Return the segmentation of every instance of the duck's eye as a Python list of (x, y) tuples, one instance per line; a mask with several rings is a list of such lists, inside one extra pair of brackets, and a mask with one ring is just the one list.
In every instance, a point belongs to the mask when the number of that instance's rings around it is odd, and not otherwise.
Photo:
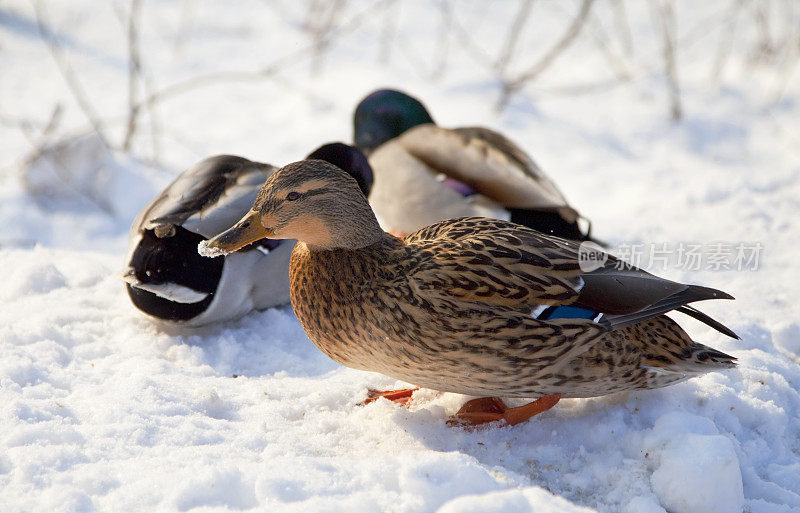
[(286, 200), (290, 201), (294, 201), (298, 199), (300, 196), (299, 192), (293, 191), (287, 194)]

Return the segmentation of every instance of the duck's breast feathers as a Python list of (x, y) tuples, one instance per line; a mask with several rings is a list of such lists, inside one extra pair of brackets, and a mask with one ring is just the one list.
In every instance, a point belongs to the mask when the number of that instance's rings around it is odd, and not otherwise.
[(230, 227), (250, 208), (263, 184), (275, 168), (271, 165), (254, 162), (244, 158), (230, 155), (220, 155), (205, 159), (183, 173), (144, 209), (134, 224), (134, 229), (140, 230), (145, 229), (168, 232), (171, 226), (180, 226), (206, 237), (211, 237)]
[[(581, 265), (581, 247), (579, 243), (542, 234), (534, 230), (508, 222), (483, 218), (461, 218), (432, 225), (405, 238), (404, 243), (424, 256), (425, 263), (410, 275), (414, 288), (427, 295), (513, 308), (541, 313), (543, 306), (571, 306), (586, 311), (580, 316), (604, 324), (612, 329), (626, 326), (649, 319), (693, 302), (708, 299), (731, 299), (729, 295), (714, 289), (678, 283), (654, 276), (642, 270), (622, 263), (611, 255), (595, 270)], [(575, 318), (575, 312), (571, 311), (563, 317)]]
[(412, 129), (395, 140), (407, 151), (433, 169), (468, 185), (479, 193), (509, 208), (549, 209), (558, 210), (568, 221), (573, 222), (578, 218), (577, 212), (569, 206), (563, 195), (525, 152), (506, 137), (490, 129), (479, 127), (448, 129), (426, 123)]

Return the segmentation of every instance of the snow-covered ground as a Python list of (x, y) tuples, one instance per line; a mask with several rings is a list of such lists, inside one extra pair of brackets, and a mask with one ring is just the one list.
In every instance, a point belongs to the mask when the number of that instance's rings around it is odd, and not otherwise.
[[(800, 270), (800, 70), (796, 70), (799, 9), (791, 2), (677, 2), (677, 64), (684, 119), (671, 122), (661, 45), (662, 2), (596, 1), (582, 33), (498, 113), (499, 75), (514, 76), (534, 66), (558, 42), (580, 7), (578, 2), (534, 2), (506, 67), (492, 65), (504, 51), (513, 20), (526, 17), (519, 1), (479, 2), (295, 2), (166, 0), (141, 4), (138, 36), (143, 76), (136, 77), (136, 98), (166, 90), (142, 110), (129, 152), (107, 151), (88, 133), (90, 110), (111, 146), (121, 147), (128, 122), (128, 2), (0, 2), (0, 331), (0, 512), (238, 511), (549, 512), (800, 512)], [(556, 408), (519, 426), (465, 431), (444, 425), (465, 397), (421, 390), (409, 411), (384, 401), (359, 408), (367, 389), (399, 385), (387, 377), (341, 368), (310, 344), (289, 308), (253, 313), (237, 321), (187, 332), (159, 329), (132, 308), (119, 278), (128, 228), (137, 210), (184, 168), (207, 155), (224, 152), (277, 164), (297, 160), (324, 141), (349, 140), (351, 110), (362, 96), (381, 85), (399, 87), (425, 100), (440, 125), (481, 124), (501, 129), (530, 151), (578, 209), (593, 220), (595, 235), (620, 247), (704, 244), (699, 270), (677, 261), (651, 268), (663, 276), (724, 289), (738, 298), (702, 306), (743, 336), (734, 341), (690, 320), (680, 319), (695, 338), (738, 357), (740, 367), (660, 390), (560, 402)], [(756, 265), (713, 270), (738, 247), (760, 248)], [(64, 71), (91, 104), (81, 108), (66, 83)], [(44, 143), (69, 141), (46, 156), (30, 161)], [(311, 29), (328, 21), (335, 27), (315, 40)], [(773, 49), (759, 47), (766, 26)]]

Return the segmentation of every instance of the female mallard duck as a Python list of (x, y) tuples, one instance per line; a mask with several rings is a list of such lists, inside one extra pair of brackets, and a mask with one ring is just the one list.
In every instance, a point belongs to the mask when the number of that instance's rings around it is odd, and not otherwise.
[[(265, 181), (277, 168), (228, 154), (205, 159), (184, 172), (138, 214), (131, 229), (126, 260), (128, 266), (123, 275), (129, 296), (135, 306), (156, 319), (185, 326), (196, 326), (239, 317), (255, 309), (262, 309), (286, 303), (289, 299), (288, 263), (293, 244), (271, 239), (255, 241), (245, 249), (223, 259), (212, 260), (200, 257), (196, 249), (200, 241), (218, 234), (231, 226), (248, 211)], [(366, 159), (356, 148), (335, 142), (318, 148), (308, 157), (326, 160), (351, 173), (358, 182), (364, 194), (368, 194), (373, 176)]]
[[(568, 204), (563, 195), (523, 150), (504, 136), (490, 129), (478, 127), (448, 129), (437, 126), (423, 104), (415, 98), (395, 90), (377, 90), (363, 99), (354, 112), (354, 142), (368, 157), (375, 174), (375, 180), (370, 199), (376, 214), (390, 231), (397, 233), (410, 233), (437, 221), (455, 217), (478, 216), (509, 220), (551, 235), (577, 240), (589, 239), (588, 229), (580, 227), (578, 212)], [(391, 200), (402, 196), (402, 204)]]
[[(554, 405), (560, 397), (594, 397), (624, 390), (662, 387), (708, 371), (733, 367), (733, 357), (693, 341), (665, 312), (675, 310), (686, 313), (735, 338), (734, 332), (688, 305), (694, 301), (732, 297), (718, 290), (665, 280), (633, 267), (623, 267), (612, 255), (597, 269), (587, 272), (581, 269), (578, 244), (505, 221), (482, 218), (463, 218), (440, 222), (401, 239), (384, 232), (352, 177), (332, 165), (314, 159), (288, 165), (274, 173), (266, 182), (250, 212), (232, 228), (198, 247), (205, 257), (226, 254), (266, 237), (298, 239), (290, 261), (291, 301), (299, 321), (314, 344), (334, 360), (346, 366), (381, 373), (422, 387), (490, 398), (468, 402), (456, 416), (474, 422), (504, 419), (512, 425)], [(541, 397), (537, 401), (518, 408), (507, 408), (497, 397)]]

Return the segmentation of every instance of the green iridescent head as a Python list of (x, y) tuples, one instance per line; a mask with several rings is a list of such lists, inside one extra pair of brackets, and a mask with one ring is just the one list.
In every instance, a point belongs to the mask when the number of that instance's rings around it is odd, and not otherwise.
[(356, 146), (367, 155), (383, 143), (400, 135), (411, 128), (423, 124), (434, 123), (433, 119), (420, 101), (402, 92), (388, 89), (381, 89), (373, 92), (363, 99), (356, 108), (354, 115), (354, 141)]

